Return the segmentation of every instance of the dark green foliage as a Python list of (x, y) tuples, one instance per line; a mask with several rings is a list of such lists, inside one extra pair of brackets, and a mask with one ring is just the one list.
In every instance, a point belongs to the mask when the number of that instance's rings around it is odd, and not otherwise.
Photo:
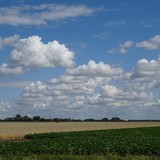
[(19, 142), (0, 142), (0, 155), (28, 155), (39, 154), (72, 155), (107, 155), (110, 153), (121, 155), (153, 155), (160, 156), (160, 127), (153, 127), (151, 128), (124, 129), (113, 130), (93, 131), (73, 132), (57, 133), (35, 134), (26, 135), (25, 138), (29, 139), (29, 141)]
[(152, 156), (154, 157), (148, 156), (124, 156), (114, 155), (110, 154), (101, 156), (99, 155), (90, 155), (92, 156), (84, 155), (53, 155), (47, 154), (49, 155), (40, 155), (24, 156), (14, 156), (4, 157), (6, 156), (0, 157), (0, 160), (159, 160), (160, 158), (160, 157), (158, 157)]

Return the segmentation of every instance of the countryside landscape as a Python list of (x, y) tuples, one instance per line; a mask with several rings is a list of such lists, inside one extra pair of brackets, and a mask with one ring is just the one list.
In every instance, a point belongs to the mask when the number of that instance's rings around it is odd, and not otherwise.
[(160, 160), (160, 29), (160, 0), (59, 0), (0, 0), (0, 160)]
[(32, 118), (18, 114), (14, 117), (5, 119), (0, 121), (0, 151), (1, 159), (49, 159), (79, 159), (77, 160), (83, 159), (88, 160), (92, 159), (107, 160), (134, 159), (138, 160), (151, 159), (159, 159), (160, 155), (160, 146), (159, 148), (160, 140), (160, 120), (122, 120), (118, 117), (113, 117), (112, 119), (104, 118), (100, 120), (91, 119), (79, 120), (66, 118), (64, 119), (57, 119), (59, 118), (50, 119), (40, 118), (40, 116), (35, 116)]
[(79, 159), (77, 160), (83, 159), (88, 160), (92, 159), (107, 160), (114, 160), (127, 159), (142, 160), (159, 159), (160, 155), (160, 122), (58, 122), (60, 123), (54, 122), (1, 122), (0, 141), (0, 151), (1, 159), (49, 159)]

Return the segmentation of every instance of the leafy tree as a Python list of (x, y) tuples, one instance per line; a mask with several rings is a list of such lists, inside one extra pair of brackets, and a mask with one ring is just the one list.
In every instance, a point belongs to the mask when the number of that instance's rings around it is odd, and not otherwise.
[(32, 119), (26, 115), (27, 116), (22, 117), (22, 120), (25, 121), (31, 121)]
[(118, 117), (111, 117), (113, 118), (109, 121), (120, 121), (122, 120)]
[(22, 116), (20, 114), (16, 114), (15, 118), (13, 119), (16, 121), (21, 121), (22, 120)]
[(108, 121), (108, 118), (102, 118), (101, 121), (106, 121), (104, 122)]
[(41, 117), (39, 116), (34, 116), (33, 119), (35, 121), (40, 121), (41, 119)]

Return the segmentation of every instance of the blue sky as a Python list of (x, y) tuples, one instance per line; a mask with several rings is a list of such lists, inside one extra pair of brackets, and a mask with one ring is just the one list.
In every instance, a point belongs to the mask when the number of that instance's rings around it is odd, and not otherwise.
[(94, 3), (90, 0), (64, 0), (60, 1), (42, 0), (37, 1), (25, 0), (9, 0), (5, 1), (0, 1), (0, 118), (12, 116), (18, 113), (31, 116), (38, 115), (45, 117), (52, 117), (89, 118), (100, 118), (118, 116), (125, 119), (160, 119), (160, 98), (159, 94), (160, 82), (160, 61), (159, 57), (160, 53), (160, 35), (159, 31), (160, 25), (159, 8), (160, 4), (159, 0), (133, 0), (117, 0), (116, 2), (112, 0), (95, 0)]

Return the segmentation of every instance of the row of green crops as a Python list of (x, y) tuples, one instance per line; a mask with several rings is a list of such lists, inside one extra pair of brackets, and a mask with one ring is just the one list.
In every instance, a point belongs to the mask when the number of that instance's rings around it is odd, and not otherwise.
[(84, 155), (40, 155), (24, 156), (13, 156), (7, 157), (9, 156), (5, 157), (6, 156), (0, 157), (0, 160), (160, 160), (160, 157), (150, 156), (129, 156), (131, 155), (126, 156), (122, 156), (109, 154), (109, 155), (102, 156), (98, 155), (90, 155), (92, 156)]
[(23, 155), (44, 154), (67, 155), (106, 155), (110, 153), (122, 155), (145, 155), (160, 156), (160, 127), (150, 127), (152, 128), (147, 128), (125, 129), (111, 130), (93, 131), (73, 132), (57, 133), (35, 134), (31, 135), (27, 135), (24, 137), (30, 140), (21, 142), (0, 142), (0, 155)]

